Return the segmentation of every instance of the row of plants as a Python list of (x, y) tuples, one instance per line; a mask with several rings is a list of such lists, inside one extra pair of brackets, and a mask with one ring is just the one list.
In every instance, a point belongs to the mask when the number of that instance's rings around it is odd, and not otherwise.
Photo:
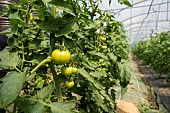
[[(115, 91), (113, 87), (115, 85), (119, 85), (122, 90), (122, 94), (126, 91), (126, 87), (129, 83), (130, 79), (130, 71), (126, 63), (128, 62), (128, 45), (123, 27), (121, 23), (115, 21), (114, 16), (101, 11), (98, 7), (98, 3), (103, 1), (85, 0), (20, 0), (18, 4), (13, 4), (6, 8), (6, 12), (1, 14), (1, 16), (7, 15), (11, 24), (10, 28), (0, 33), (8, 36), (8, 45), (4, 50), (0, 52), (0, 68), (6, 70), (7, 72), (6, 76), (0, 79), (0, 108), (10, 113), (57, 113), (70, 113), (74, 112), (87, 113), (87, 112), (92, 113), (115, 112)], [(131, 6), (127, 0), (118, 0), (118, 2), (126, 5)]]
[(155, 34), (154, 36), (151, 36), (149, 40), (141, 41), (135, 45), (134, 49), (133, 47), (133, 52), (138, 58), (143, 60), (145, 64), (149, 65), (157, 72), (161, 74), (159, 75), (165, 74), (168, 79), (170, 76), (170, 44), (170, 33), (169, 31), (167, 32), (163, 32), (159, 34)]

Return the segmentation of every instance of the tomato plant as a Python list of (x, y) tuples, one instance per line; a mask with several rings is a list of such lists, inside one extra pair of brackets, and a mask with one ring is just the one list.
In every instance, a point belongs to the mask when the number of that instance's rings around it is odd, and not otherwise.
[[(125, 33), (122, 29), (122, 24), (114, 19), (113, 15), (101, 11), (98, 7), (98, 1), (90, 0), (90, 4), (85, 0), (20, 0), (19, 4), (13, 4), (6, 8), (5, 16), (7, 14), (12, 27), (0, 33), (8, 35), (8, 45), (4, 50), (0, 52), (0, 68), (8, 70), (8, 72), (6, 76), (0, 79), (0, 108), (9, 111), (9, 106), (12, 105), (12, 112), (17, 112), (34, 113), (32, 112), (43, 113), (47, 112), (50, 113), (72, 113), (70, 112), (91, 113), (114, 112), (114, 107), (116, 96), (115, 91), (112, 87), (116, 84), (120, 86), (122, 93), (124, 93), (130, 80), (130, 71), (126, 63), (128, 62), (128, 44)], [(73, 66), (72, 71), (68, 72), (70, 73), (64, 72), (68, 69), (61, 70), (62, 67), (70, 67)], [(118, 2), (131, 6), (127, 0), (118, 0)], [(107, 37), (107, 40), (103, 41), (99, 40), (101, 35)], [(107, 49), (101, 50), (101, 45), (107, 45)], [(68, 87), (75, 86), (71, 88), (65, 88), (68, 85)], [(101, 32), (96, 33), (97, 29)], [(62, 76), (62, 74), (71, 76)], [(69, 83), (65, 86), (65, 82)]]
[(170, 57), (168, 53), (170, 52), (169, 44), (170, 44), (169, 36), (170, 36), (169, 32), (163, 32), (159, 34), (154, 35), (156, 36), (150, 36), (150, 40), (142, 41), (135, 45), (135, 47), (133, 49), (134, 54), (139, 58), (145, 61), (144, 62), (144, 63), (153, 67), (154, 70), (155, 68), (155, 71), (161, 74), (165, 74), (168, 76), (165, 78), (169, 79), (170, 70), (169, 69), (170, 64), (169, 61), (169, 57)]

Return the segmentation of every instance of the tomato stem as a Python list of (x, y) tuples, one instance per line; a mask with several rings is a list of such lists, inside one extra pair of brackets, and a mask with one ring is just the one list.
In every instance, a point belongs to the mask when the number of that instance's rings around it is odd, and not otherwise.
[(38, 68), (42, 66), (42, 65), (46, 63), (51, 62), (51, 58), (47, 58), (45, 59), (38, 64), (31, 72), (31, 74), (35, 72), (35, 70), (36, 72)]
[(91, 19), (93, 20), (93, 18), (95, 14), (93, 13), (95, 13), (95, 9), (94, 5), (93, 0), (90, 0), (90, 2), (92, 9)]
[(57, 74), (54, 67), (53, 62), (51, 62), (50, 65), (50, 69), (52, 73), (55, 85), (56, 89), (56, 95), (58, 96), (58, 100), (61, 102), (63, 102), (62, 94), (60, 84), (60, 79), (58, 74), (57, 76)]
[(52, 14), (54, 17), (55, 19), (56, 17), (56, 6), (52, 6)]
[(25, 62), (25, 58), (24, 45), (22, 41), (22, 61), (21, 70), (23, 70), (24, 62)]
[(53, 33), (51, 33), (50, 36), (50, 55), (51, 55), (54, 49), (55, 43), (56, 42), (55, 38), (55, 34)]

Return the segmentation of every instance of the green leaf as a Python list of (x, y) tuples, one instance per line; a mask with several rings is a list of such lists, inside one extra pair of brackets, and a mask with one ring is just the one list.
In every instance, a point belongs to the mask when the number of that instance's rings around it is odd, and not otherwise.
[(38, 102), (37, 103), (32, 105), (29, 110), (29, 113), (45, 113), (45, 109), (43, 104)]
[(72, 31), (74, 31), (78, 29), (77, 23), (76, 25), (77, 20), (74, 16), (70, 15), (65, 15), (64, 17), (58, 18), (49, 18), (48, 20), (44, 21), (39, 24), (40, 28), (46, 30), (46, 31), (50, 31), (54, 30), (56, 31), (56, 35), (65, 35), (71, 32)]
[(12, 29), (10, 28), (9, 28), (5, 30), (0, 32), (0, 35), (4, 35), (7, 34), (12, 33)]
[(34, 40), (29, 42), (28, 45), (29, 43), (29, 49), (37, 49), (41, 42), (41, 40), (39, 39), (34, 39)]
[(93, 72), (88, 73), (94, 77), (99, 79), (101, 77), (107, 77), (106, 73), (105, 73), (101, 71), (96, 71), (94, 72)]
[(11, 12), (9, 16), (7, 17), (10, 19), (19, 19), (19, 11), (15, 9), (11, 9)]
[(37, 94), (36, 94), (31, 98), (44, 99), (45, 99), (49, 97), (53, 91), (54, 89), (54, 85), (52, 81), (50, 84), (43, 88), (39, 91), (38, 90)]
[(4, 49), (4, 50), (0, 52), (0, 60), (1, 58), (0, 64), (0, 68), (5, 69), (14, 69), (17, 67), (15, 66), (20, 66), (21, 62), (21, 61), (20, 57), (19, 57), (17, 52), (14, 53), (10, 52), (6, 49)]
[(86, 67), (85, 68), (92, 70), (96, 70), (95, 69), (86, 63), (84, 62), (82, 62), (82, 65)]
[(43, 88), (43, 87), (45, 80), (44, 80), (40, 77), (36, 79), (38, 80), (35, 81), (36, 85), (36, 88)]
[(118, 0), (118, 2), (122, 4), (122, 3), (130, 7), (132, 7), (131, 3), (127, 0)]
[(82, 68), (77, 71), (83, 76), (83, 77), (89, 81), (98, 89), (102, 89), (102, 86), (94, 80), (94, 78), (87, 73), (87, 71)]
[(108, 60), (108, 57), (104, 55), (101, 53), (94, 51), (90, 51), (87, 53), (98, 56), (106, 60)]
[(0, 85), (0, 108), (4, 108), (5, 107), (14, 101), (17, 97), (22, 89), (23, 84), (25, 80), (25, 74), (23, 73), (13, 72), (9, 72), (5, 77), (1, 79), (2, 83)]
[(55, 32), (57, 37), (62, 35), (66, 35), (70, 33), (71, 32), (76, 32), (74, 31), (78, 30), (77, 19), (75, 17), (71, 17), (70, 19), (69, 17), (68, 23), (64, 26), (60, 28), (60, 29)]
[(62, 10), (74, 16), (76, 16), (71, 8), (70, 6), (69, 8), (69, 3), (67, 3), (67, 1), (62, 0), (54, 1), (55, 0), (51, 1), (50, 0), (49, 4), (55, 5), (57, 8)]
[(52, 113), (74, 113), (72, 112), (71, 111), (76, 105), (76, 103), (71, 102), (61, 103), (59, 102), (55, 102), (51, 104), (51, 107)]
[(112, 53), (108, 53), (108, 55), (112, 61), (116, 62), (117, 58), (117, 56), (116, 56)]
[(129, 84), (131, 75), (130, 71), (126, 65), (125, 64), (121, 64), (119, 63), (118, 65), (120, 69), (120, 74), (119, 78), (120, 82), (120, 85), (124, 88)]

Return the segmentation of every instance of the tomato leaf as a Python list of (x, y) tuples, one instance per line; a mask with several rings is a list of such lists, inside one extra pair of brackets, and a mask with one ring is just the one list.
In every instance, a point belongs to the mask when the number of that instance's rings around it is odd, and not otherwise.
[(108, 55), (112, 61), (116, 62), (117, 58), (117, 56), (116, 56), (112, 53), (108, 53)]
[(63, 16), (65, 17), (57, 18), (49, 18), (49, 19), (44, 21), (40, 23), (39, 24), (40, 28), (46, 30), (46, 31), (50, 31), (55, 30), (57, 34), (55, 35), (63, 35), (72, 32), (70, 31), (75, 31), (77, 28), (78, 30), (76, 22), (78, 20), (73, 16), (68, 14), (68, 15)]
[(8, 29), (1, 31), (0, 34), (1, 35), (12, 33), (13, 33), (11, 28), (8, 28)]
[(93, 72), (90, 72), (89, 74), (96, 78), (100, 79), (100, 77), (107, 77), (106, 73), (105, 73), (101, 71), (97, 71)]
[(9, 72), (6, 76), (1, 79), (0, 81), (2, 81), (2, 83), (0, 85), (0, 108), (4, 108), (5, 107), (15, 100), (19, 94), (22, 88), (23, 84), (23, 83), (25, 80), (25, 74), (23, 73), (13, 72)]
[(102, 86), (94, 80), (94, 78), (89, 75), (87, 71), (82, 68), (77, 71), (85, 78), (89, 81), (98, 89), (102, 89)]
[(54, 85), (52, 81), (51, 83), (37, 92), (37, 94), (36, 94), (31, 98), (33, 98), (36, 99), (34, 98), (41, 99), (45, 99), (49, 97), (54, 90)]
[(60, 28), (60, 29), (55, 32), (57, 37), (62, 35), (66, 35), (70, 33), (71, 32), (73, 32), (77, 30), (78, 29), (77, 20), (75, 17), (70, 17), (72, 18), (67, 18), (69, 19), (67, 24), (64, 24), (66, 25)]
[(127, 0), (118, 0), (118, 2), (122, 4), (122, 3), (130, 7), (132, 7), (131, 3)]
[(21, 61), (20, 57), (19, 57), (17, 52), (14, 53), (10, 52), (6, 49), (4, 49), (4, 50), (0, 52), (0, 60), (1, 58), (0, 64), (0, 68), (5, 69), (14, 69), (18, 66), (20, 66), (21, 62)]
[(129, 83), (130, 81), (131, 74), (129, 69), (128, 69), (126, 65), (123, 65), (119, 63), (118, 66), (119, 64), (120, 74), (119, 78), (120, 82), (120, 85), (125, 88)]
[(32, 105), (29, 109), (29, 113), (45, 113), (45, 109), (46, 110), (44, 106), (44, 104), (37, 102), (37, 103)]
[(49, 2), (49, 4), (55, 5), (58, 9), (62, 10), (74, 16), (76, 16), (71, 8), (70, 6), (69, 8), (69, 3), (67, 3), (67, 1), (62, 0), (54, 1), (55, 0)]
[(96, 56), (100, 57), (106, 60), (108, 60), (108, 57), (101, 53), (94, 51), (90, 51), (87, 53), (89, 53)]
[(52, 113), (74, 113), (70, 111), (72, 110), (70, 109), (73, 109), (76, 105), (76, 103), (71, 102), (63, 103), (57, 102), (55, 102), (51, 104), (51, 107)]

